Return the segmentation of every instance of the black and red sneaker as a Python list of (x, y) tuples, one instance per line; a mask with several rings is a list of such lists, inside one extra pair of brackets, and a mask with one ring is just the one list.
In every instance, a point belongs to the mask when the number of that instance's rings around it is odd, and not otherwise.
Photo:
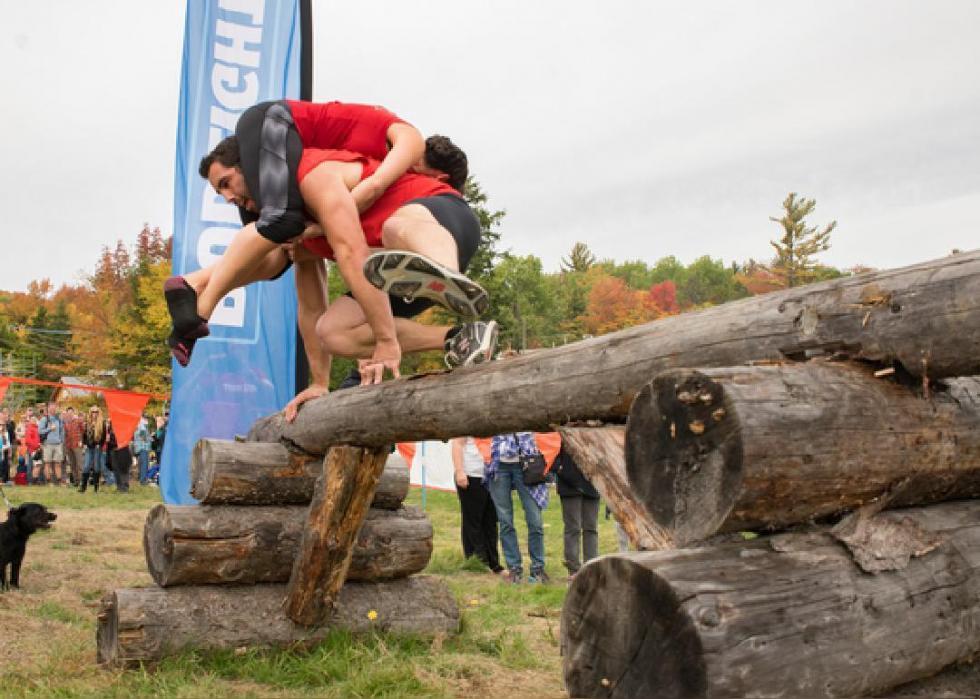
[(163, 287), (168, 309), (172, 319), (173, 330), (167, 339), (167, 343), (174, 357), (182, 367), (187, 367), (190, 357), (197, 339), (207, 336), (210, 332), (206, 321), (197, 314), (197, 293), (182, 276), (172, 276), (166, 280)]

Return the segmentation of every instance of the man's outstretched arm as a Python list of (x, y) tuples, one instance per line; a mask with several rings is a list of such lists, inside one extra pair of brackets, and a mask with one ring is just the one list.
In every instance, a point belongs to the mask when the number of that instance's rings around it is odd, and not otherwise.
[(375, 339), (375, 349), (371, 359), (363, 365), (362, 377), (368, 383), (381, 383), (386, 368), (398, 378), (401, 354), (388, 296), (371, 285), (364, 276), (363, 266), (369, 252), (356, 207), (350, 192), (351, 180), (359, 178), (359, 169), (346, 163), (325, 162), (306, 175), (300, 187), (305, 203), (325, 232), (328, 242), (333, 250), (338, 268), (355, 299), (362, 308)]

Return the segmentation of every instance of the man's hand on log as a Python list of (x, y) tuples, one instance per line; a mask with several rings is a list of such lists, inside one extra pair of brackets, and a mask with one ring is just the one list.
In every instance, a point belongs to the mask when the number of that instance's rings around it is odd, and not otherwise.
[(328, 392), (328, 387), (321, 385), (311, 385), (292, 399), (284, 408), (285, 418), (287, 422), (293, 422), (298, 412), (299, 406), (312, 399), (320, 397)]
[(361, 385), (379, 384), (383, 381), (385, 370), (389, 370), (394, 378), (401, 378), (399, 369), (401, 357), (401, 348), (396, 339), (389, 341), (380, 341), (376, 343), (372, 358), (368, 360), (359, 360), (359, 371), (361, 375)]

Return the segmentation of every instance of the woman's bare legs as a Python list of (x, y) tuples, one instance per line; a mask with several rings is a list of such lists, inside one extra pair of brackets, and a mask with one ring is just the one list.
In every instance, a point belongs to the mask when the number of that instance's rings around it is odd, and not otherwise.
[[(277, 248), (268, 252), (257, 267), (253, 269), (241, 286), (260, 281), (269, 280), (282, 272), (288, 261), (287, 254), (278, 246)], [(184, 280), (199, 294), (206, 288), (211, 278), (214, 267), (217, 263), (208, 266), (183, 275)]]
[(197, 304), (198, 315), (205, 320), (209, 319), (218, 303), (229, 292), (254, 280), (254, 273), (261, 266), (267, 254), (279, 248), (278, 244), (267, 239), (258, 232), (254, 224), (248, 224), (240, 230), (220, 259), (213, 265), (209, 279), (203, 290), (198, 293)]
[(399, 209), (384, 222), (382, 229), (382, 242), (387, 249), (408, 251), (423, 255), (456, 272), (459, 271), (457, 244), (449, 231), (440, 224), (426, 207), (420, 204), (408, 204)]

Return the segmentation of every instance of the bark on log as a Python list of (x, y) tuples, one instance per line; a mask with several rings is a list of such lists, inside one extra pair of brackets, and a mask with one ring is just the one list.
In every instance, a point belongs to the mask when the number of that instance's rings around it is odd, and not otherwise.
[[(195, 447), (191, 461), (192, 495), (204, 505), (230, 504), (237, 505), (285, 505), (310, 503), (315, 483), (322, 471), (322, 456), (312, 456), (290, 451), (278, 443), (238, 442), (202, 438)], [(386, 509), (397, 509), (405, 499), (409, 488), (409, 469), (399, 458), (386, 463), (371, 507)]]
[(671, 551), (619, 554), (592, 561), (576, 574), (565, 601), (561, 623), (565, 681), (571, 697), (739, 698), (766, 697), (857, 697), (929, 675), (980, 650), (980, 503), (971, 501), (880, 513), (875, 519), (908, 521), (940, 535), (945, 542), (926, 556), (911, 558), (904, 569), (869, 575), (855, 565), (846, 549), (827, 533), (785, 534), (748, 543)]
[(336, 611), (324, 626), (312, 629), (294, 624), (283, 614), (282, 605), (286, 591), (286, 585), (158, 587), (116, 590), (103, 597), (97, 631), (97, 656), (100, 664), (127, 665), (155, 661), (189, 648), (218, 649), (271, 646), (280, 647), (315, 643), (334, 628), (366, 633), (375, 629), (428, 636), (458, 632), (459, 612), (454, 599), (444, 581), (424, 575), (382, 583), (348, 583), (342, 590)]
[(331, 448), (323, 462), (323, 475), (318, 479), (287, 589), (285, 608), (287, 616), (295, 622), (309, 626), (320, 624), (330, 612), (343, 585), (351, 562), (355, 540), (367, 513), (389, 452), (389, 447), (369, 448), (340, 446)]
[(463, 435), (486, 436), (519, 430), (550, 431), (553, 425), (592, 419), (615, 422), (625, 417), (637, 391), (655, 375), (669, 369), (705, 366), (730, 366), (763, 359), (801, 358), (822, 352), (845, 352), (852, 357), (884, 363), (898, 362), (916, 376), (925, 369), (929, 378), (980, 374), (980, 250), (897, 270), (869, 273), (758, 296), (691, 313), (670, 317), (612, 334), (519, 357), (444, 374), (413, 377), (373, 386), (334, 392), (304, 405), (295, 421), (287, 424), (272, 416), (255, 427), (267, 439), (277, 438), (311, 453), (324, 453), (331, 444), (379, 445), (417, 439), (444, 439)]
[(625, 428), (621, 426), (600, 427), (563, 427), (559, 429), (563, 445), (569, 452), (581, 471), (595, 487), (608, 505), (633, 546), (640, 550), (660, 550), (674, 548), (670, 532), (655, 522), (641, 502), (637, 500), (627, 479), (624, 448)]
[[(306, 522), (308, 508), (300, 506), (287, 507), (183, 506), (158, 504), (149, 511), (144, 529), (144, 549), (148, 569), (155, 582), (162, 587), (198, 584), (246, 584), (287, 582)], [(373, 581), (406, 577), (424, 569), (431, 558), (433, 530), (430, 520), (417, 508), (407, 507), (396, 511), (371, 509), (358, 533), (346, 580), (351, 581)]]
[(799, 364), (677, 371), (661, 374), (640, 392), (631, 410), (627, 431), (626, 468), (637, 499), (644, 503), (655, 522), (672, 532), (679, 547), (721, 531), (782, 527), (849, 510), (897, 488), (892, 506), (924, 504), (952, 499), (980, 496), (980, 404), (975, 381), (953, 381), (957, 392), (932, 390), (929, 401), (889, 379), (875, 378), (866, 366), (816, 361)]

